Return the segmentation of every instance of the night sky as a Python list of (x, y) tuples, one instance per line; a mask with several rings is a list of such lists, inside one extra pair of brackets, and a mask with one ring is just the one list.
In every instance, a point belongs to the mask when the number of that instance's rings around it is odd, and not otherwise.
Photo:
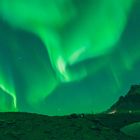
[(1, 0), (0, 3), (0, 111), (19, 111), (34, 112), (51, 115), (61, 115), (73, 113), (79, 113), (83, 112), (87, 113), (95, 113), (103, 111), (111, 106), (121, 95), (125, 95), (128, 91), (131, 85), (140, 83), (140, 0), (101, 0), (97, 1), (93, 0), (37, 0), (32, 3), (32, 0), (28, 1), (22, 0), (12, 0), (14, 1), (11, 5), (9, 0)]

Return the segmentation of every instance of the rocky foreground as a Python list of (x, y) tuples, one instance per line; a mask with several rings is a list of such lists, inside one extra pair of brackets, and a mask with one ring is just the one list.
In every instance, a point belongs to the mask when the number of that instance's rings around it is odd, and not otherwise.
[(78, 114), (80, 115), (74, 114), (72, 114), (68, 116), (54, 116), (52, 117), (48, 116), (29, 113), (12, 113), (8, 112), (10, 113), (0, 113), (0, 140), (136, 140), (136, 138), (128, 136), (124, 134), (117, 129), (110, 128), (102, 123), (102, 119), (101, 121), (97, 116), (92, 115)]

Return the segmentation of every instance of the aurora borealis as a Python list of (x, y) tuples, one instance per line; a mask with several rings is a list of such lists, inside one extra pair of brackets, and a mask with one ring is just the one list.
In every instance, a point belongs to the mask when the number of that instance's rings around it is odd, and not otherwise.
[(139, 74), (140, 68), (140, 15), (140, 2), (137, 0), (82, 0), (33, 0), (14, 0), (11, 4), (9, 0), (0, 0), (0, 14), (1, 18), (0, 31), (0, 111), (11, 111), (9, 110), (35, 112), (52, 115), (68, 114), (74, 112), (97, 112), (102, 111), (111, 105), (120, 95), (125, 94), (131, 84), (140, 83), (140, 78)]

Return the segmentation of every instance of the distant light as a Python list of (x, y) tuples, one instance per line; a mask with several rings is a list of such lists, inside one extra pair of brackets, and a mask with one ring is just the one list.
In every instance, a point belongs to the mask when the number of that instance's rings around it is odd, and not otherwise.
[(118, 111), (117, 110), (113, 110), (113, 111), (107, 113), (110, 114), (114, 114)]
[(132, 110), (129, 110), (129, 113), (132, 113)]

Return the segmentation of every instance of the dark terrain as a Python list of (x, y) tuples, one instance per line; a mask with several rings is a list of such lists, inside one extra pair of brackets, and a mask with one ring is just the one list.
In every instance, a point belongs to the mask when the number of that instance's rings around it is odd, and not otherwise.
[(104, 112), (99, 114), (74, 114), (63, 116), (50, 116), (30, 113), (18, 112), (6, 112), (0, 113), (0, 140), (139, 140), (139, 138), (129, 136), (121, 132), (121, 128), (128, 125), (136, 122), (140, 122), (140, 86), (135, 85), (137, 86), (132, 86), (130, 90), (126, 96), (122, 96), (111, 108)]
[(94, 140), (135, 140), (135, 138), (130, 138), (132, 137), (127, 136), (118, 130), (113, 129), (105, 126), (100, 119), (99, 119), (93, 115), (89, 115), (91, 116), (80, 114), (82, 115), (73, 114), (69, 116), (60, 116), (62, 117), (57, 116), (51, 117), (43, 115), (32, 114), (28, 113), (1, 113), (0, 116), (0, 140)]

